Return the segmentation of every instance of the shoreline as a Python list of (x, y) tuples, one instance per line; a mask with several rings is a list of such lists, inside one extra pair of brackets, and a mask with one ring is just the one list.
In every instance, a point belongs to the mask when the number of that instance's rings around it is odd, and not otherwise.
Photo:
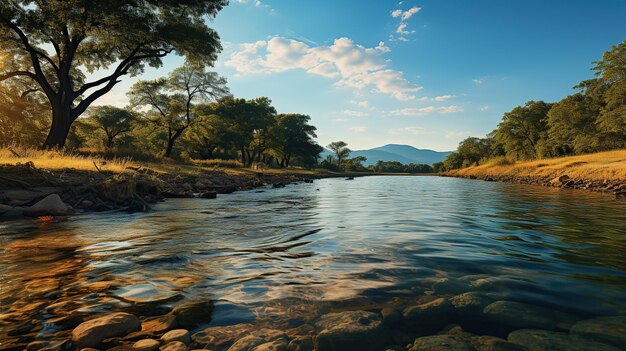
[(288, 184), (300, 182), (310, 183), (315, 179), (331, 178), (360, 177), (366, 174), (308, 171), (295, 169), (282, 171), (271, 170), (270, 172), (247, 170), (234, 173), (227, 170), (202, 170), (196, 173), (186, 173), (174, 174), (157, 172), (149, 168), (131, 168), (130, 172), (90, 171), (73, 169), (57, 170), (49, 170), (37, 168), (31, 163), (12, 165), (0, 165), (0, 220), (29, 217), (56, 216), (64, 216), (90, 212), (116, 211), (129, 213), (151, 211), (152, 205), (170, 198), (193, 198), (214, 199), (219, 195), (268, 186), (274, 188), (282, 188)]

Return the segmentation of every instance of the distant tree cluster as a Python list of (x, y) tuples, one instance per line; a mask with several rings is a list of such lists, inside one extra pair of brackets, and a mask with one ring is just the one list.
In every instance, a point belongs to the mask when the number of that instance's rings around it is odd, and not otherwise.
[(425, 164), (415, 164), (411, 163), (406, 165), (401, 163), (397, 161), (377, 161), (377, 163), (368, 167), (368, 169), (374, 172), (383, 173), (430, 173), (434, 172), (433, 166)]
[(626, 148), (626, 40), (605, 52), (601, 60), (596, 62), (593, 68), (596, 78), (584, 81), (574, 87), (578, 91), (555, 103), (548, 103), (541, 101), (531, 101), (506, 113), (495, 130), (483, 138), (470, 137), (461, 142), (456, 152), (451, 153), (444, 161), (443, 167), (448, 170), (476, 165), (491, 159), (498, 158), (498, 162), (508, 163), (517, 160), (525, 160), (572, 155)]

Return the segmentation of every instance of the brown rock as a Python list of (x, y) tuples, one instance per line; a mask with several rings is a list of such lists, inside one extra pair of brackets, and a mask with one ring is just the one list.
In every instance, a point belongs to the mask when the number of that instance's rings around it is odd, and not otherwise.
[(143, 321), (141, 325), (141, 331), (148, 332), (158, 334), (168, 331), (176, 326), (175, 322), (176, 318), (174, 315), (162, 315), (164, 316), (152, 317), (148, 318)]
[(55, 216), (63, 216), (71, 214), (73, 212), (71, 207), (63, 202), (58, 194), (51, 194), (46, 197), (33, 205), (33, 206), (26, 208), (23, 213), (25, 216), (29, 216), (33, 217), (50, 215)]
[(170, 343), (169, 343), (159, 348), (160, 351), (188, 351), (188, 350), (187, 346), (183, 343), (179, 341), (175, 341)]
[(157, 350), (160, 346), (160, 342), (156, 340), (152, 339), (144, 339), (138, 341), (134, 343), (132, 347), (134, 351), (152, 351)]
[(140, 330), (141, 324), (139, 320), (136, 316), (126, 313), (115, 313), (87, 321), (82, 323), (72, 331), (72, 341), (79, 347), (96, 347), (105, 339), (126, 335), (132, 332)]
[(161, 337), (161, 341), (165, 344), (168, 344), (175, 341), (179, 341), (187, 345), (191, 342), (191, 338), (188, 330), (182, 329), (176, 329), (170, 331), (166, 333)]

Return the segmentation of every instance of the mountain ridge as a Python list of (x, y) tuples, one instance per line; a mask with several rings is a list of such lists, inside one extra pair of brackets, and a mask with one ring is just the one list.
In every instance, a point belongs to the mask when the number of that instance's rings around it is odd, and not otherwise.
[[(436, 151), (428, 149), (419, 149), (410, 145), (402, 144), (388, 144), (370, 149), (358, 150), (353, 150), (349, 157), (362, 156), (367, 157), (367, 161), (363, 163), (365, 166), (374, 165), (378, 161), (396, 161), (405, 164), (413, 163), (416, 164), (430, 164), (443, 161), (447, 155), (451, 153), (451, 151)], [(333, 155), (331, 151), (325, 149), (321, 156), (325, 158), (328, 155)]]

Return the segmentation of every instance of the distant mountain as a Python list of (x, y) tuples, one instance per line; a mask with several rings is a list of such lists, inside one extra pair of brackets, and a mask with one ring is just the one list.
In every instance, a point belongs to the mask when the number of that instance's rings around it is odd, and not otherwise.
[[(443, 161), (450, 152), (440, 152), (427, 149), (418, 149), (409, 145), (390, 144), (366, 150), (355, 150), (351, 152), (350, 157), (360, 156), (364, 156), (368, 159), (364, 164), (365, 166), (374, 165), (378, 160), (387, 161), (397, 161), (403, 164), (415, 163), (416, 164), (431, 164)], [(322, 153), (322, 158), (326, 158), (327, 155), (332, 155), (333, 153), (326, 149)]]

